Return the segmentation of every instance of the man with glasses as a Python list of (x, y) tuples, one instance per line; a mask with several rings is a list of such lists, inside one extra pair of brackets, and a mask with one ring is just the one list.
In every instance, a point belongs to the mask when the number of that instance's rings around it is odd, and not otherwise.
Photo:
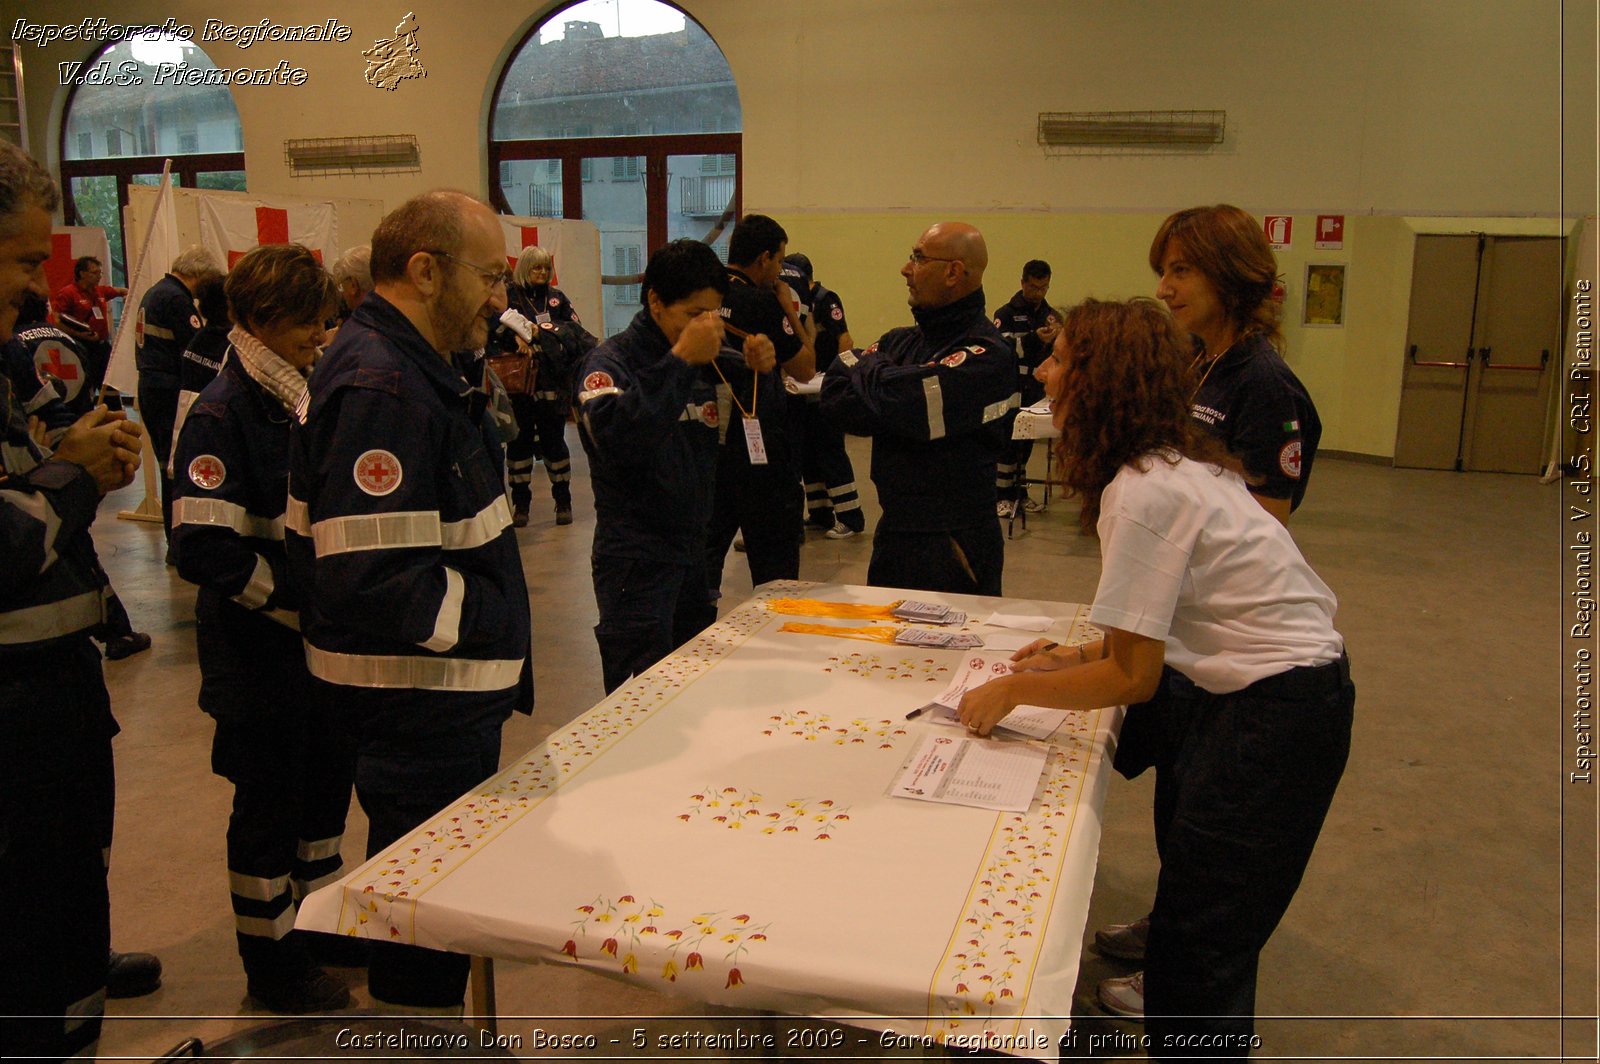
[[(285, 518), (291, 574), (303, 604), (300, 616), (309, 670), (357, 737), (356, 792), (369, 820), (368, 855), (377, 853), (498, 769), (501, 726), (513, 710), (530, 713), (533, 701), (528, 597), (503, 482), (503, 451), (485, 414), (487, 397), (456, 370), (453, 354), (481, 349), (506, 302), (504, 245), (498, 220), (488, 206), (460, 191), (440, 190), (417, 196), (384, 217), (372, 236), (373, 291), (355, 309), (310, 376), (308, 403), (291, 427), (289, 500)], [(388, 941), (372, 943), (368, 989), (376, 1001), (409, 1009), (460, 1010), (469, 958)]]
[(922, 234), (901, 270), (916, 326), (891, 330), (858, 357), (843, 350), (823, 380), (822, 413), (846, 432), (873, 437), (872, 476), (882, 509), (867, 578), (870, 585), (947, 592), (1001, 595), (1004, 541), (996, 514), (996, 467), (1009, 442), (1018, 402), (1016, 356), (987, 316), (981, 283), (988, 256), (983, 235), (965, 223), (939, 223)]

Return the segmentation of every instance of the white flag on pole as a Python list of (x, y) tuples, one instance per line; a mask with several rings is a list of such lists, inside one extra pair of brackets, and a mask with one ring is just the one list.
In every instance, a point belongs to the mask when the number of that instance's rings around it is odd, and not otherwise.
[(114, 343), (105, 381), (125, 394), (137, 393), (137, 371), (135, 359), (135, 323), (138, 319), (138, 309), (146, 292), (163, 278), (180, 249), (170, 172), (170, 160), (166, 161), (155, 204), (136, 265), (129, 275), (128, 293)]

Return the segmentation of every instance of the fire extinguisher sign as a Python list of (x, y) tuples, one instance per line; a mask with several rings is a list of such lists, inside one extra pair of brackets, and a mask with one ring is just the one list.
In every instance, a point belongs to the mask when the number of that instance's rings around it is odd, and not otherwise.
[(1288, 250), (1292, 242), (1292, 230), (1293, 218), (1289, 216), (1282, 216), (1266, 215), (1263, 223), (1266, 239), (1276, 253)]

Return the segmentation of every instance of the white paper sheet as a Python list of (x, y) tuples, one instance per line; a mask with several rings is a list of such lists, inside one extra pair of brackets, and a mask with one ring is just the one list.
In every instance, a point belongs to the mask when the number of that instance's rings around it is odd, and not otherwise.
[[(996, 732), (1009, 732), (1035, 739), (1046, 739), (1060, 728), (1071, 711), (1033, 706), (1017, 706), (994, 727)], [(938, 704), (917, 718), (937, 724), (964, 728), (954, 709)]]
[(1007, 614), (995, 611), (983, 624), (992, 626), (1038, 633), (1046, 632), (1051, 626), (1052, 622), (1050, 617), (1038, 615)]
[(963, 738), (934, 733), (925, 736), (912, 750), (888, 791), (891, 796), (1004, 811), (1025, 812), (1029, 808), (1047, 759), (1047, 750), (1029, 743)]

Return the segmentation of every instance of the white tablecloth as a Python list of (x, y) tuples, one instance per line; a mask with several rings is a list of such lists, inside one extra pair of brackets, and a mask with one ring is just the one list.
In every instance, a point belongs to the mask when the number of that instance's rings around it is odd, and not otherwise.
[[(993, 1048), (1048, 1057), (1067, 1028), (1101, 829), (1100, 815), (1119, 709), (1074, 714), (1051, 741), (1046, 771), (1031, 809), (1021, 815), (889, 798), (884, 792), (918, 734), (940, 725), (903, 718), (942, 691), (967, 651), (929, 650), (778, 631), (787, 621), (861, 627), (864, 621), (778, 615), (764, 604), (779, 596), (883, 604), (901, 596), (886, 589), (777, 581), (688, 645), (361, 868), (305, 899), (297, 926), (504, 958), (571, 964), (726, 1006), (840, 1018), (867, 1027), (963, 1044), (993, 1031)], [(1049, 615), (1059, 642), (1089, 639), (1084, 606), (914, 593), (966, 609), (975, 620), (996, 611)]]

